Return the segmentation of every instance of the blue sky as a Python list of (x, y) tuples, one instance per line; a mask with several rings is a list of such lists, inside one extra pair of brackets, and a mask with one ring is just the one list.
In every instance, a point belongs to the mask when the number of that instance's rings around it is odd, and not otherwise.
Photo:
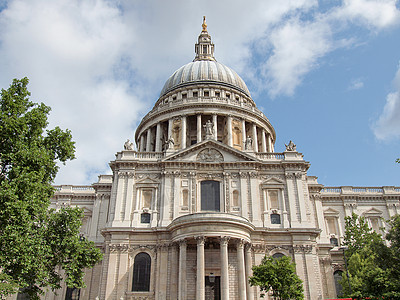
[(108, 164), (122, 148), (126, 138), (133, 139), (134, 132), (141, 119), (156, 101), (164, 83), (175, 70), (194, 58), (194, 44), (201, 29), (202, 16), (206, 14), (209, 32), (215, 44), (215, 59), (234, 69), (245, 80), (257, 105), (269, 118), (277, 133), (276, 152), (284, 152), (284, 144), (293, 140), (311, 166), (307, 174), (319, 177), (319, 182), (327, 186), (369, 186), (400, 185), (400, 165), (394, 162), (400, 155), (400, 6), (399, 1), (356, 0), (238, 1), (183, 1), (29, 0), (0, 1), (0, 87), (7, 88), (13, 78), (29, 77), (32, 100), (51, 105), (50, 127), (59, 126), (71, 129), (77, 145), (77, 159), (61, 167), (56, 184), (89, 184), (96, 181), (99, 174), (110, 173)]

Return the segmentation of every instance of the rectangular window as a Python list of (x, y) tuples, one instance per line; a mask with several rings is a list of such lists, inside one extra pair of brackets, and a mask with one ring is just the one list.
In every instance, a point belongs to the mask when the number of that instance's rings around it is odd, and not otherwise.
[(201, 210), (204, 211), (220, 211), (220, 182), (211, 180), (201, 181)]
[(153, 191), (151, 189), (146, 189), (142, 191), (142, 208), (149, 208), (150, 210), (151, 206)]
[(204, 97), (209, 97), (209, 91), (204, 91)]
[(193, 93), (193, 97), (196, 98), (198, 97), (198, 92), (196, 91), (194, 92)]
[(275, 209), (279, 209), (278, 200), (278, 191), (276, 190), (270, 190), (268, 191), (269, 209), (271, 210)]

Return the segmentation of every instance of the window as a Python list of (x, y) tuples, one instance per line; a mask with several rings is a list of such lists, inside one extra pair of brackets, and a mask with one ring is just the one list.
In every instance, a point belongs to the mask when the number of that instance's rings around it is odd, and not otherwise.
[(151, 208), (151, 204), (153, 192), (151, 189), (144, 189), (142, 192), (142, 208)]
[(79, 300), (80, 298), (80, 289), (75, 288), (71, 288), (67, 287), (66, 296), (65, 295), (65, 300)]
[(215, 92), (215, 96), (218, 97), (220, 97), (220, 92)]
[(238, 190), (234, 190), (232, 193), (232, 206), (237, 207), (239, 206), (239, 194)]
[(211, 180), (201, 181), (201, 210), (204, 211), (220, 211), (220, 182)]
[(280, 215), (278, 214), (271, 214), (271, 224), (281, 224)]
[(343, 272), (340, 270), (338, 270), (334, 272), (334, 279), (335, 285), (337, 296), (338, 298), (342, 297), (343, 293), (343, 289), (341, 284), (340, 283), (340, 282), (342, 278)]
[(198, 97), (198, 92), (196, 91), (194, 92), (193, 93), (193, 97), (196, 97), (194, 98)]
[(331, 238), (330, 239), (330, 244), (334, 246), (335, 247), (339, 246), (338, 245), (338, 239), (334, 237), (333, 237)]
[(183, 189), (185, 190), (182, 190), (182, 205), (187, 207), (188, 205), (189, 194), (187, 189)]
[(142, 213), (141, 216), (141, 223), (150, 223), (150, 214), (148, 213)]
[(209, 97), (209, 91), (204, 91), (204, 97)]
[(275, 259), (281, 259), (279, 258), (286, 256), (284, 254), (280, 253), (276, 253), (271, 256)]
[(230, 99), (230, 93), (226, 93), (226, 98)]
[(205, 44), (203, 47), (203, 54), (206, 54), (207, 52), (207, 47)]
[(132, 291), (149, 291), (150, 289), (150, 278), (151, 264), (151, 260), (150, 255), (144, 252), (141, 252), (135, 256), (134, 262), (133, 275)]
[(187, 98), (187, 94), (185, 93), (182, 94), (182, 99), (186, 99)]

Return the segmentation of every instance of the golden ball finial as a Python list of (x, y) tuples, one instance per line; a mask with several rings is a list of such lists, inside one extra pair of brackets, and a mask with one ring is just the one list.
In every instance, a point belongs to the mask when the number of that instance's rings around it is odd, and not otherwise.
[(202, 25), (203, 31), (207, 31), (206, 17), (204, 15), (203, 18), (203, 24)]

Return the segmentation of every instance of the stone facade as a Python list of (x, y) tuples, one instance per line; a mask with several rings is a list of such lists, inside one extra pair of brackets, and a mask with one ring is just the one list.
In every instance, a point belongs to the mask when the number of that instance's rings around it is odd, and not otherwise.
[[(56, 209), (65, 205), (80, 206), (86, 211), (81, 232), (105, 252), (103, 261), (85, 274), (87, 288), (80, 290), (80, 299), (216, 299), (216, 293), (223, 299), (260, 299), (259, 290), (248, 285), (252, 265), (260, 263), (264, 255), (288, 255), (296, 262), (297, 273), (303, 281), (305, 299), (336, 298), (334, 271), (343, 269), (342, 251), (338, 246), (343, 240), (344, 218), (354, 212), (366, 217), (372, 228), (377, 230), (386, 225), (381, 221), (399, 213), (400, 187), (325, 187), (317, 182), (317, 178), (306, 174), (310, 165), (291, 141), (282, 154), (274, 152), (276, 133), (268, 119), (256, 106), (243, 80), (232, 70), (214, 60), (214, 49), (205, 22), (196, 47), (195, 60), (176, 71), (167, 81), (154, 107), (142, 120), (135, 134), (136, 152), (128, 139), (123, 149), (110, 164), (112, 175), (100, 175), (98, 182), (90, 186), (59, 186), (51, 204)], [(48, 293), (44, 299), (65, 299), (66, 286), (58, 294)]]

